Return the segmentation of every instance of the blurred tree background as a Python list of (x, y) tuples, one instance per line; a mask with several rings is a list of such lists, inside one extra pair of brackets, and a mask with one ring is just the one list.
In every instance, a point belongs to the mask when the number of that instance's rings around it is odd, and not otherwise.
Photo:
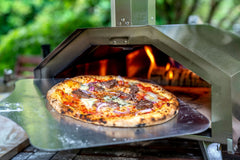
[[(85, 28), (96, 27), (111, 26), (111, 17), (110, 0), (62, 0), (58, 1), (54, 0), (0, 0), (0, 75), (3, 75), (3, 68), (8, 68), (13, 69), (18, 55), (41, 55), (41, 44), (50, 44), (52, 50), (77, 28)], [(228, 31), (232, 31), (233, 27), (240, 23), (240, 0), (156, 0), (156, 25), (173, 24), (182, 24), (187, 23), (189, 15), (196, 15), (200, 17), (203, 22)]]

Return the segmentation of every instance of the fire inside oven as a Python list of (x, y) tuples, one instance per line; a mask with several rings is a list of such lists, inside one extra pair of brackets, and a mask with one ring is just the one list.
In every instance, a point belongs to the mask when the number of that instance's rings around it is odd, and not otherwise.
[(73, 77), (79, 75), (118, 75), (131, 78), (139, 78), (151, 80), (161, 85), (174, 86), (197, 87), (206, 87), (210, 88), (210, 85), (200, 77), (193, 72), (182, 65), (164, 53), (153, 46), (147, 45), (120, 46), (114, 46), (105, 45), (101, 46), (93, 46), (88, 49), (89, 50), (77, 58), (68, 66), (61, 72), (56, 75), (55, 78), (68, 78)]
[(166, 89), (175, 94), (179, 99), (183, 100), (188, 103), (192, 107), (201, 111), (210, 119), (210, 113), (206, 112), (204, 113), (205, 110), (210, 108), (211, 104), (211, 85), (204, 80), (199, 76), (187, 68), (176, 61), (160, 50), (155, 47), (151, 45), (122, 45), (118, 46), (114, 45), (102, 45), (100, 46), (93, 46), (89, 47), (86, 51), (77, 58), (62, 71), (57, 74), (54, 78), (68, 78), (80, 75), (119, 75), (125, 77), (137, 79), (148, 82), (157, 84), (162, 86)]

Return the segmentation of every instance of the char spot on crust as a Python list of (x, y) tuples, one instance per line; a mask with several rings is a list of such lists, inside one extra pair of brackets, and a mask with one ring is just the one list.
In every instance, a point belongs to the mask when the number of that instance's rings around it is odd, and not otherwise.
[(81, 114), (80, 117), (80, 119), (89, 121), (90, 120), (88, 116), (89, 115), (84, 114)]
[(88, 116), (91, 114), (81, 114), (80, 116), (80, 120), (81, 119), (88, 121), (91, 121), (91, 118)]
[(140, 121), (140, 123), (143, 123), (145, 120), (145, 118), (141, 118)]
[(73, 110), (69, 108), (68, 107), (68, 112), (74, 113), (73, 112)]
[(177, 113), (177, 110), (175, 110), (174, 115), (178, 114)]
[(100, 122), (106, 124), (107, 122), (104, 118), (100, 118), (99, 121)]
[(79, 115), (80, 119), (83, 119), (83, 114), (81, 114)]
[(61, 110), (61, 114), (65, 114), (65, 111), (63, 110)]
[(155, 122), (156, 120), (153, 116), (151, 119), (152, 122)]
[(145, 123), (140, 124), (136, 125), (136, 127), (143, 127), (147, 124)]
[(162, 120), (166, 119), (166, 118), (165, 114), (163, 117), (159, 118), (158, 119), (158, 120)]

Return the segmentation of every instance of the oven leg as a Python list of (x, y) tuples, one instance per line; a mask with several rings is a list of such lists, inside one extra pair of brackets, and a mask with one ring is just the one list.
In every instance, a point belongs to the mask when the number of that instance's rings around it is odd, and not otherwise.
[(229, 138), (227, 140), (227, 151), (229, 154), (233, 154), (237, 151), (238, 145), (237, 146), (238, 141), (236, 142), (232, 141), (234, 140)]
[(218, 143), (214, 143), (203, 141), (199, 141), (199, 143), (204, 159), (205, 160), (222, 160), (222, 158), (221, 145)]

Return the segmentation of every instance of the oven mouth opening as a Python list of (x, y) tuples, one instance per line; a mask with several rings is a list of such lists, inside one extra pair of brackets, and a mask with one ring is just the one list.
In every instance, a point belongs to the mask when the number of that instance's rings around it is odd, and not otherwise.
[[(69, 78), (80, 75), (119, 75), (125, 77), (132, 78), (160, 85), (161, 86), (175, 95), (186, 103), (191, 107), (197, 110), (204, 115), (211, 121), (211, 85), (195, 73), (179, 63), (157, 48), (152, 45), (100, 45), (102, 46), (94, 45), (90, 47), (63, 70), (58, 73), (54, 78)], [(204, 132), (204, 136), (211, 136), (211, 129)]]

